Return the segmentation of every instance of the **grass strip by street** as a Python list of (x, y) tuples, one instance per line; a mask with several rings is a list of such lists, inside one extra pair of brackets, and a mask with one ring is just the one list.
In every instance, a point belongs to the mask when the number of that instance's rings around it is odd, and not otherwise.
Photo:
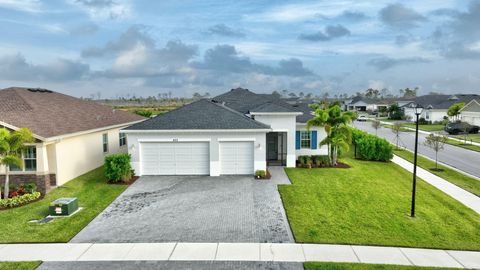
[[(480, 143), (480, 133), (478, 134), (468, 134), (467, 137), (467, 141), (471, 141), (470, 140), (474, 142)], [(464, 140), (464, 135), (450, 135), (450, 137), (462, 140)]]
[[(443, 131), (444, 129), (444, 125), (438, 124), (430, 124), (428, 125), (419, 125), (419, 130), (428, 131), (426, 132)], [(417, 126), (413, 123), (408, 123), (403, 125), (406, 127), (415, 129), (416, 127)]]
[(453, 270), (453, 268), (446, 268), (428, 267), (412, 266), (390, 265), (373, 264), (351, 263), (335, 263), (313, 262), (305, 262), (304, 265), (305, 270)]
[(37, 268), (37, 267), (42, 263), (38, 261), (34, 261), (32, 262), (0, 262), (0, 269), (3, 270), (33, 270)]
[(471, 144), (465, 144), (465, 142), (464, 141), (460, 141), (449, 139), (447, 140), (447, 144), (448, 144), (459, 147), (470, 150), (480, 152), (480, 146)]
[[(412, 130), (410, 129), (408, 129), (402, 126), (400, 129), (401, 132), (412, 132)], [(385, 128), (393, 129), (393, 125), (383, 124), (380, 125)]]
[[(103, 167), (101, 167), (59, 186), (50, 192), (41, 200), (21, 207), (5, 210), (0, 213), (0, 229), (5, 233), (0, 234), (0, 243), (23, 243), (46, 242), (67, 242), (81, 230), (119, 195), (128, 187), (124, 185), (109, 185), (105, 179)], [(84, 209), (73, 216), (66, 218), (57, 218), (45, 224), (29, 223), (30, 220), (36, 220), (41, 219), (48, 215), (48, 209), (49, 203), (61, 197), (77, 197), (79, 201), (79, 206)]]
[[(472, 193), (480, 197), (480, 180), (475, 179), (452, 169), (447, 167), (440, 164), (438, 166), (439, 169), (444, 170), (442, 171), (431, 170), (435, 167), (435, 162), (422, 156), (417, 156), (417, 162), (418, 166), (458, 186), (463, 189)], [(407, 150), (394, 150), (394, 154), (408, 161), (413, 163), (414, 155), (413, 153)]]
[(341, 160), (350, 165), (350, 169), (321, 168), (317, 169), (286, 168), (286, 171), (293, 185), (280, 185), (279, 189), (296, 242), (306, 243), (351, 244), (454, 249), (469, 250), (480, 250), (480, 215), (422, 180), (417, 181), (417, 205), (415, 218), (410, 218), (411, 190), (411, 173), (393, 163), (373, 162), (357, 160), (347, 156)]

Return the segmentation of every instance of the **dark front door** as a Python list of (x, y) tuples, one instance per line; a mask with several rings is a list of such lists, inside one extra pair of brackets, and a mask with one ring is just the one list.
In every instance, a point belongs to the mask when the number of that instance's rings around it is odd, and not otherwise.
[(277, 133), (268, 133), (267, 136), (267, 160), (278, 160), (278, 138)]

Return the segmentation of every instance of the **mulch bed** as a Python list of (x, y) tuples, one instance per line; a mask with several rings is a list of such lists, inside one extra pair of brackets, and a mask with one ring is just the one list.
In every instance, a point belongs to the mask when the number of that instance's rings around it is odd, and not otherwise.
[[(337, 168), (346, 169), (351, 168), (351, 166), (345, 163), (339, 162), (338, 161), (336, 166), (320, 166), (318, 167), (314, 165), (313, 164), (311, 168), (314, 169), (331, 168)], [(306, 165), (297, 164), (297, 167), (300, 168), (308, 168), (308, 166)]]
[(139, 176), (133, 176), (129, 181), (125, 182), (122, 181), (118, 182), (112, 182), (108, 181), (108, 184), (117, 185), (129, 185), (133, 184), (136, 180), (140, 178)]

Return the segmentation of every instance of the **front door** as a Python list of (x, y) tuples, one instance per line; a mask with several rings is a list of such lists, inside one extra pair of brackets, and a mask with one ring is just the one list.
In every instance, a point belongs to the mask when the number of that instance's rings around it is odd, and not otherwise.
[(278, 138), (277, 133), (268, 133), (267, 136), (267, 160), (278, 160)]

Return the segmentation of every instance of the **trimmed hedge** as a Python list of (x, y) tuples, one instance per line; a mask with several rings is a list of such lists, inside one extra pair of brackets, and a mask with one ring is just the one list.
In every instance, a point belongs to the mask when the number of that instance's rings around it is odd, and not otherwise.
[(109, 181), (114, 183), (121, 182), (126, 182), (130, 180), (133, 174), (130, 162), (132, 157), (128, 154), (116, 154), (110, 155), (105, 157), (105, 176)]
[(390, 161), (393, 157), (393, 148), (391, 144), (387, 140), (357, 129), (353, 128), (352, 131), (352, 141), (355, 147), (355, 151), (356, 157), (364, 160), (377, 161)]

